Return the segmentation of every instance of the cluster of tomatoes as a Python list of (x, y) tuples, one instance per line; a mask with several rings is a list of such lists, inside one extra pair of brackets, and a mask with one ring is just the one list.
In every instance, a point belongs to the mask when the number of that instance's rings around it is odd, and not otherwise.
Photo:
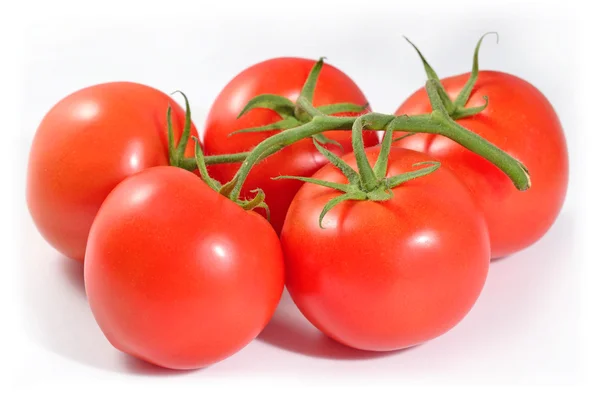
[[(437, 337), (457, 324), (473, 306), (484, 284), (491, 258), (506, 256), (533, 244), (549, 229), (559, 213), (567, 188), (568, 164), (566, 144), (560, 123), (550, 103), (534, 86), (519, 78), (502, 72), (480, 71), (466, 98), (460, 93), (472, 74), (441, 79), (442, 93), (460, 109), (479, 108), (478, 112), (455, 113), (457, 123), (491, 142), (527, 167), (531, 180), (531, 189), (521, 193), (498, 167), (447, 137), (430, 133), (386, 132), (383, 145), (379, 133), (359, 125), (362, 145), (357, 146), (357, 131), (335, 130), (296, 141), (252, 166), (238, 198), (229, 198), (230, 184), (248, 152), (279, 131), (260, 126), (285, 127), (286, 116), (275, 108), (243, 109), (251, 99), (268, 93), (294, 101), (301, 95), (316, 60), (280, 57), (251, 66), (235, 77), (220, 93), (209, 112), (200, 146), (192, 140), (199, 136), (187, 113), (171, 97), (146, 85), (124, 82), (100, 84), (77, 91), (57, 103), (44, 118), (35, 135), (28, 166), (27, 201), (34, 222), (45, 239), (63, 255), (84, 262), (85, 287), (92, 312), (104, 334), (117, 349), (163, 367), (185, 370), (207, 366), (230, 356), (252, 341), (267, 325), (278, 304), (285, 284), (295, 304), (312, 324), (334, 340), (357, 349), (384, 351), (406, 348)], [(310, 97), (316, 110), (354, 118), (371, 112), (363, 92), (344, 72), (319, 61), (320, 73)], [(424, 88), (419, 90), (398, 107), (397, 115), (429, 114), (433, 109)], [(343, 111), (336, 103), (351, 103), (362, 111)], [(194, 159), (198, 164), (183, 170), (181, 161)], [(432, 167), (422, 174), (411, 175), (422, 164)], [(304, 123), (290, 115), (289, 127)], [(219, 155), (235, 155), (217, 164)]]

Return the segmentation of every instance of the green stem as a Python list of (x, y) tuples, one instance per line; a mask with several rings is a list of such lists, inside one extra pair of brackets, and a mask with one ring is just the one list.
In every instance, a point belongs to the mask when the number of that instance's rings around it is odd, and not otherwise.
[(194, 136), (195, 144), (195, 158), (197, 167), (199, 171), (200, 176), (204, 182), (208, 185), (214, 190), (218, 192), (220, 188), (220, 184), (216, 181), (211, 178), (207, 170), (204, 155), (201, 148), (200, 141)]
[(499, 41), (499, 36), (497, 32), (487, 32), (480, 38), (476, 46), (473, 59), (472, 70), (469, 78), (467, 82), (457, 97), (454, 103), (457, 109), (463, 108), (466, 104), (476, 83), (479, 71), (479, 58), (478, 56), (481, 44), (485, 37), (490, 34), (495, 34), (496, 36), (497, 44)]
[(281, 132), (265, 140), (254, 148), (243, 162), (240, 168), (232, 181), (237, 181), (231, 192), (230, 197), (233, 201), (238, 199), (243, 185), (252, 167), (260, 160), (263, 155), (275, 153), (270, 151), (273, 147), (277, 151), (304, 138), (310, 137), (315, 134), (330, 130), (325, 122), (316, 122), (315, 119), (305, 124), (295, 128)]
[[(211, 165), (227, 163), (236, 163), (244, 161), (251, 152), (241, 152), (243, 153), (205, 156), (204, 159), (206, 165)], [(189, 171), (193, 171), (197, 169), (196, 160), (195, 158), (183, 158), (180, 162), (179, 167)]]
[(426, 84), (426, 90), (434, 110), (431, 114), (433, 120), (438, 124), (440, 130), (437, 133), (450, 138), (469, 150), (478, 154), (492, 163), (502, 170), (512, 181), (516, 188), (522, 191), (526, 190), (531, 186), (529, 174), (522, 163), (512, 157), (502, 150), (473, 132), (463, 127), (454, 121), (446, 111), (439, 94), (439, 90), (440, 82), (436, 80), (428, 80)]
[[(371, 130), (384, 130), (390, 122), (394, 119), (394, 131), (432, 133), (446, 136), (488, 160), (508, 175), (519, 190), (527, 190), (530, 185), (530, 180), (526, 170), (522, 164), (503, 151), (476, 134), (455, 123), (444, 109), (427, 115), (407, 116), (397, 116), (375, 113), (368, 113), (369, 124), (365, 128)], [(358, 117), (339, 117), (323, 115), (306, 100), (298, 99), (298, 106), (308, 114), (312, 116), (312, 120), (300, 126), (279, 133), (263, 141), (251, 151), (232, 180), (235, 184), (230, 196), (234, 200), (238, 198), (251, 169), (257, 162), (281, 149), (302, 139), (310, 137), (318, 133), (331, 130), (350, 130)], [(434, 100), (444, 108), (435, 84), (429, 83), (430, 89)]]
[(451, 120), (449, 120), (439, 113), (434, 113), (434, 118), (438, 120), (440, 127), (439, 134), (450, 138), (471, 151), (478, 154), (502, 170), (511, 180), (517, 189), (521, 191), (527, 190), (531, 185), (530, 177), (527, 170), (521, 162), (515, 159), (499, 148), (489, 142), (484, 140), (478, 135), (472, 132)]

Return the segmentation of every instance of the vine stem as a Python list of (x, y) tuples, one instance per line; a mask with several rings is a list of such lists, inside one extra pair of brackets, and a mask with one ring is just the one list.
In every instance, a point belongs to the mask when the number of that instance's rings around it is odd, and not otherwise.
[[(236, 163), (244, 161), (251, 152), (240, 152), (242, 153), (230, 154), (212, 155), (204, 157), (204, 161), (206, 165), (211, 165), (227, 163)], [(179, 163), (179, 167), (186, 170), (191, 171), (198, 169), (197, 164), (195, 158), (183, 158)]]
[[(398, 131), (440, 134), (453, 140), (470, 150), (480, 155), (501, 169), (511, 180), (518, 190), (524, 191), (530, 187), (530, 179), (527, 171), (523, 164), (483, 138), (459, 125), (444, 111), (435, 110), (430, 114), (411, 116), (404, 115), (398, 116), (375, 113), (368, 114), (368, 123), (364, 128), (368, 130), (384, 130), (393, 119), (393, 130)], [(326, 115), (318, 110), (305, 98), (301, 96), (296, 104), (301, 110), (312, 117), (310, 121), (300, 126), (278, 133), (263, 141), (250, 152), (242, 163), (234, 178), (230, 182), (233, 186), (229, 197), (233, 199), (238, 199), (244, 183), (254, 165), (267, 156), (272, 154), (285, 147), (305, 138), (330, 130), (351, 130), (354, 123), (358, 117), (338, 117)], [(441, 103), (441, 98), (434, 82), (428, 81), (428, 90), (432, 100)]]
[(231, 200), (238, 200), (243, 184), (247, 178), (253, 166), (262, 159), (263, 155), (270, 155), (281, 149), (298, 141), (324, 131), (330, 130), (330, 121), (325, 118), (323, 119), (313, 118), (311, 121), (298, 127), (287, 130), (274, 135), (262, 142), (254, 148), (242, 163), (234, 178), (232, 180), (235, 184), (230, 194), (229, 194)]

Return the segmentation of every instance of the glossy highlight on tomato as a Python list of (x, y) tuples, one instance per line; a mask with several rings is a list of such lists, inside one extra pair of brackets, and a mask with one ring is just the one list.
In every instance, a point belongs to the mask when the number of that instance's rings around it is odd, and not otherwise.
[[(506, 73), (493, 71), (480, 71), (472, 93), (465, 107), (475, 107), (485, 104), (484, 96), (488, 97), (489, 103), (486, 109), (477, 115), (457, 120), (459, 124), (483, 137), (523, 163), (528, 169), (531, 180), (531, 188), (525, 192), (518, 191), (507, 176), (484, 158), (466, 149), (444, 136), (429, 134), (414, 134), (396, 142), (396, 146), (423, 152), (441, 161), (444, 166), (452, 170), (470, 189), (485, 216), (489, 231), (493, 259), (506, 256), (530, 246), (543, 236), (555, 221), (564, 202), (568, 181), (568, 155), (566, 141), (561, 124), (551, 104), (539, 90), (525, 80)], [(425, 89), (420, 89), (407, 99), (397, 110), (395, 114), (419, 114), (432, 111)], [(455, 99), (471, 74), (463, 74), (440, 80), (451, 99)], [(397, 133), (396, 138), (403, 134)]]
[(117, 349), (162, 367), (177, 369), (193, 369), (207, 366), (226, 358), (244, 347), (262, 331), (274, 312), (282, 293), (284, 282), (284, 266), (281, 248), (277, 235), (263, 217), (253, 212), (248, 212), (213, 190), (193, 173), (174, 167), (153, 167), (126, 179), (111, 192), (100, 209), (91, 229), (84, 267), (86, 293), (94, 316), (107, 338)]
[[(276, 58), (259, 63), (244, 70), (225, 86), (212, 106), (207, 119), (203, 138), (206, 155), (226, 154), (249, 151), (259, 143), (278, 132), (276, 131), (242, 133), (229, 136), (234, 131), (246, 128), (266, 125), (280, 120), (280, 116), (274, 111), (267, 109), (253, 109), (237, 120), (238, 115), (249, 100), (260, 94), (277, 94), (295, 101), (299, 95), (311, 69), (316, 61), (302, 58)], [(254, 167), (247, 180), (242, 191), (242, 196), (248, 198), (254, 195), (250, 192), (258, 188), (265, 190), (266, 202), (270, 209), (270, 220), (277, 233), (281, 230), (288, 207), (301, 184), (292, 180), (273, 181), (272, 178), (281, 175), (310, 176), (328, 162), (315, 148), (311, 139), (307, 138), (283, 149)], [(357, 85), (344, 72), (325, 63), (317, 81), (313, 104), (317, 106), (347, 102), (362, 105), (367, 104), (367, 100)], [(339, 142), (343, 146), (343, 151), (335, 145), (327, 145), (328, 149), (337, 154), (342, 154), (351, 151), (351, 131), (333, 131), (324, 133), (326, 137)], [(223, 164), (209, 167), (210, 175), (223, 183), (232, 179), (241, 164)], [(378, 143), (377, 131), (365, 131), (363, 138), (367, 147)], [(371, 110), (367, 107), (364, 112)]]
[[(47, 113), (36, 131), (29, 157), (27, 177), (27, 201), (29, 210), (36, 226), (45, 239), (62, 254), (77, 260), (83, 260), (90, 227), (101, 204), (112, 189), (125, 178), (150, 167), (169, 164), (166, 115), (168, 106), (172, 107), (172, 119), (176, 140), (182, 135), (185, 117), (184, 111), (172, 98), (158, 90), (141, 84), (126, 82), (113, 82), (91, 86), (77, 91), (61, 100)], [(186, 149), (187, 156), (193, 156), (193, 140)], [(191, 135), (198, 135), (196, 128), (192, 126)]]

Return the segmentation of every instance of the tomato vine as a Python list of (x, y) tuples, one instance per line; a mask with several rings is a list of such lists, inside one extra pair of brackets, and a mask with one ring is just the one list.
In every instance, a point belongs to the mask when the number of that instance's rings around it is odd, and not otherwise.
[[(445, 136), (485, 158), (504, 172), (518, 190), (525, 191), (532, 185), (527, 168), (522, 163), (480, 136), (458, 124), (455, 120), (479, 113), (487, 107), (487, 96), (485, 105), (469, 108), (464, 107), (471, 93), (478, 74), (478, 53), (486, 32), (480, 39), (475, 49), (471, 76), (454, 103), (450, 100), (435, 72), (415, 45), (407, 39), (419, 55), (427, 73), (426, 91), (432, 107), (432, 113), (411, 116), (405, 115), (398, 116), (373, 112), (360, 116), (333, 116), (337, 113), (362, 111), (365, 107), (350, 103), (340, 103), (318, 107), (313, 106), (312, 102), (317, 80), (323, 65), (323, 57), (315, 63), (295, 103), (287, 98), (271, 94), (259, 95), (250, 100), (240, 113), (238, 118), (255, 108), (263, 108), (273, 110), (281, 117), (280, 121), (267, 125), (238, 130), (230, 135), (245, 132), (270, 131), (281, 130), (262, 142), (250, 151), (236, 154), (212, 155), (189, 158), (183, 157), (190, 125), (190, 112), (187, 97), (182, 93), (186, 106), (186, 125), (178, 146), (174, 146), (171, 127), (169, 127), (169, 149), (171, 164), (189, 170), (199, 170), (203, 179), (214, 189), (247, 209), (265, 206), (262, 190), (255, 190), (256, 196), (251, 201), (240, 200), (241, 190), (252, 168), (263, 159), (300, 140), (312, 137), (315, 144), (322, 153), (325, 149), (321, 145), (338, 143), (324, 137), (323, 132), (335, 130), (354, 130), (360, 125), (360, 129), (385, 130), (387, 134), (396, 131), (437, 134)], [(206, 165), (241, 162), (239, 170), (229, 182), (221, 184), (208, 176)], [(362, 191), (366, 198), (376, 198), (372, 189), (363, 187)], [(201, 154), (202, 150), (198, 144), (195, 149)], [(170, 107), (167, 116), (170, 122)]]

